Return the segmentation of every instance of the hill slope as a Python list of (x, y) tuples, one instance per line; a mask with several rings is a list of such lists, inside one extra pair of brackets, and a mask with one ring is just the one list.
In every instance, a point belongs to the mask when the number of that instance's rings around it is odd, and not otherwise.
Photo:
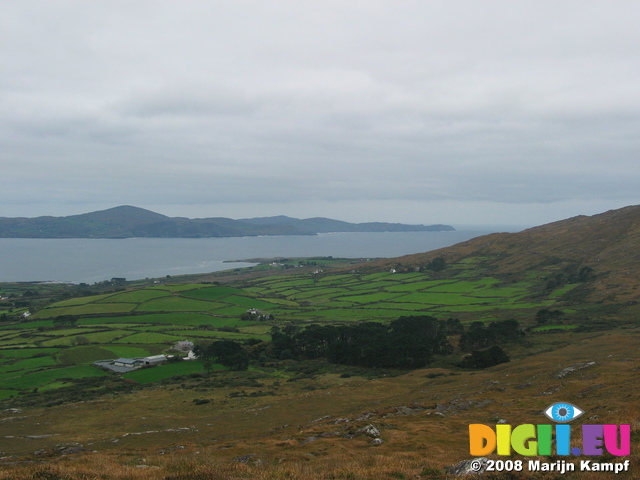
[(439, 257), (450, 263), (465, 261), (473, 263), (492, 275), (501, 275), (515, 280), (537, 273), (543, 276), (546, 282), (570, 282), (582, 275), (581, 281), (588, 280), (588, 292), (583, 291), (591, 300), (626, 301), (637, 301), (640, 294), (640, 206), (630, 206), (591, 216), (580, 216), (532, 228), (516, 233), (498, 233), (474, 238), (456, 245), (424, 253), (404, 256), (399, 258), (380, 261), (371, 265), (375, 268), (394, 268), (398, 266), (426, 266), (435, 258)]
[(312, 235), (329, 232), (375, 232), (398, 231), (450, 231), (454, 228), (447, 225), (408, 225), (392, 223), (367, 223), (357, 224), (324, 218), (298, 219), (283, 216), (236, 220), (222, 217), (195, 219), (176, 217), (169, 217), (137, 207), (129, 206), (120, 206), (111, 209), (78, 215), (62, 217), (14, 218), (0, 218), (0, 238), (120, 238), (143, 237), (187, 238), (248, 236), (263, 235)]

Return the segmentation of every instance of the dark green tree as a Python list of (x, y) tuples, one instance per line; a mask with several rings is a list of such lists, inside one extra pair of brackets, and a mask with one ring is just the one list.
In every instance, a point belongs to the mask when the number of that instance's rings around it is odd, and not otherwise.
[(510, 358), (502, 348), (498, 346), (494, 346), (488, 349), (473, 351), (472, 353), (464, 357), (461, 362), (460, 366), (464, 368), (482, 369), (503, 363), (509, 362)]
[(426, 269), (431, 270), (437, 272), (443, 271), (446, 267), (446, 262), (444, 258), (440, 257), (436, 257), (427, 264)]
[(249, 356), (239, 343), (229, 340), (222, 340), (206, 345), (195, 345), (194, 352), (198, 358), (202, 359), (206, 370), (210, 372), (215, 361), (233, 370), (247, 370), (249, 363)]

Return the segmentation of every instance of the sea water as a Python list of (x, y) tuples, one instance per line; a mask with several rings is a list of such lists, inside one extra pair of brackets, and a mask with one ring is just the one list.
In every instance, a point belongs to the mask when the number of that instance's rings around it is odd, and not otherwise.
[(183, 238), (82, 239), (0, 239), (0, 282), (27, 281), (46, 281), (80, 283), (92, 283), (119, 277), (130, 280), (196, 273), (205, 273), (248, 266), (252, 263), (227, 263), (231, 261), (258, 258), (328, 256), (351, 258), (371, 258), (392, 257), (424, 252), (451, 245), (482, 235), (498, 231), (515, 231), (514, 229), (493, 227), (442, 232), (334, 233), (311, 236), (273, 236), (187, 239)]

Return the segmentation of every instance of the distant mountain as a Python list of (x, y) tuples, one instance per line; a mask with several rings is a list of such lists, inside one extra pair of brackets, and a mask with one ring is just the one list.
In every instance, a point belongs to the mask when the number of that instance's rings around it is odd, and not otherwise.
[(426, 226), (422, 225), (411, 225), (396, 223), (373, 222), (361, 223), (352, 223), (321, 217), (317, 217), (306, 219), (299, 219), (283, 216), (278, 216), (274, 217), (266, 217), (238, 220), (241, 222), (253, 225), (286, 225), (301, 231), (318, 233), (341, 232), (396, 232), (419, 231), (453, 231), (454, 227), (439, 224)]
[(186, 238), (251, 236), (264, 235), (311, 235), (330, 232), (391, 232), (414, 231), (453, 231), (453, 227), (446, 225), (408, 225), (392, 223), (363, 223), (357, 224), (324, 218), (299, 219), (282, 216), (236, 220), (222, 217), (195, 219), (179, 217), (170, 217), (137, 207), (129, 206), (120, 206), (111, 209), (78, 215), (62, 217), (12, 218), (0, 218), (0, 237), (5, 238), (121, 238), (144, 237)]
[(436, 258), (442, 258), (450, 267), (443, 271), (442, 275), (460, 275), (463, 269), (473, 267), (474, 271), (500, 277), (510, 282), (537, 281), (542, 289), (580, 283), (581, 287), (573, 291), (593, 300), (612, 302), (628, 302), (632, 305), (640, 302), (640, 206), (630, 206), (591, 216), (580, 216), (524, 230), (517, 233), (496, 233), (479, 237), (451, 246), (428, 252), (372, 262), (369, 267), (377, 270), (405, 268), (412, 269), (428, 265)]

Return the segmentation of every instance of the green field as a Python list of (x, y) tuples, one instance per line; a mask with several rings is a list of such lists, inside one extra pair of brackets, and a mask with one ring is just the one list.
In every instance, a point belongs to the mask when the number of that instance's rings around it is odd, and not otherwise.
[[(467, 259), (454, 276), (439, 278), (432, 273), (328, 273), (319, 275), (301, 274), (258, 278), (231, 286), (192, 283), (150, 286), (111, 293), (67, 299), (50, 304), (36, 312), (24, 323), (0, 325), (0, 379), (4, 382), (2, 395), (30, 388), (65, 386), (60, 379), (110, 374), (91, 366), (91, 362), (110, 358), (143, 356), (166, 352), (178, 341), (208, 342), (222, 339), (244, 341), (248, 339), (269, 340), (269, 329), (292, 322), (320, 322), (389, 321), (404, 315), (424, 314), (447, 318), (452, 315), (467, 315), (468, 320), (483, 319), (482, 315), (518, 314), (553, 305), (576, 286), (568, 284), (544, 296), (534, 295), (533, 288), (539, 279), (533, 275), (518, 283), (506, 283), (497, 278), (473, 276), (474, 262)], [(197, 373), (198, 363), (185, 362), (128, 373), (125, 377), (144, 383), (189, 373)], [(240, 319), (250, 309), (256, 309), (274, 316), (275, 321), (263, 322)], [(56, 329), (54, 321), (60, 315), (71, 315), (76, 325)], [(569, 325), (536, 327), (536, 332), (558, 329), (572, 329)], [(186, 369), (182, 374), (172, 369)]]
[[(124, 374), (123, 377), (143, 384), (183, 375), (187, 375), (195, 373), (202, 373), (204, 369), (202, 362), (196, 361), (181, 361), (183, 362), (171, 363), (155, 367), (141, 369)], [(212, 370), (227, 370), (223, 365), (214, 364)]]

